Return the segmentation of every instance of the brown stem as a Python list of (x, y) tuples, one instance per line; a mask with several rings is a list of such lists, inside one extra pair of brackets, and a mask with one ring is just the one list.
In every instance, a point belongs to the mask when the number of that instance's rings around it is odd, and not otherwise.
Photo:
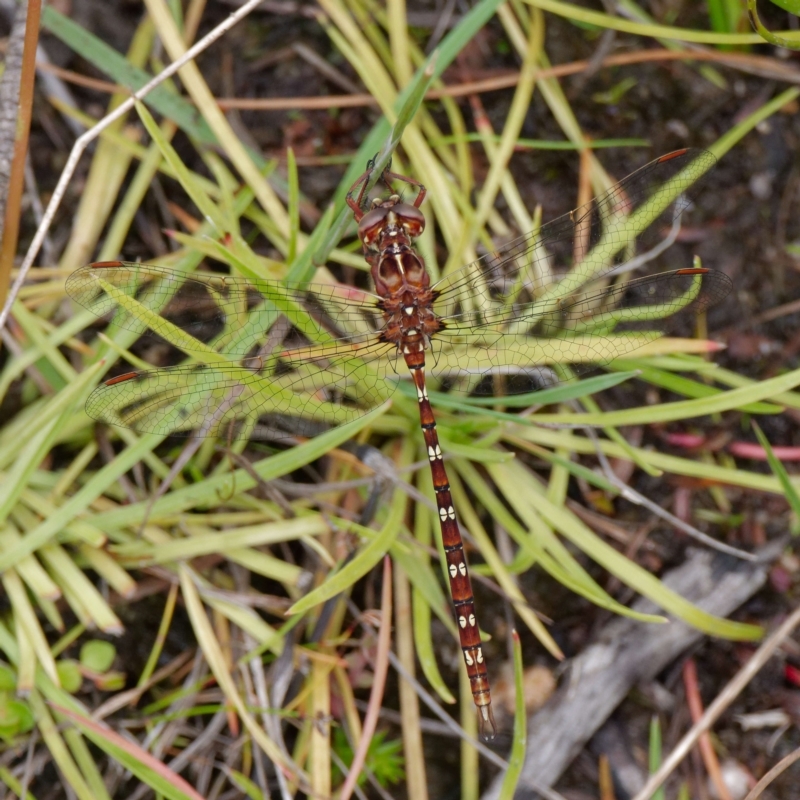
[[(0, 306), (4, 303), (10, 283), (11, 272), (18, 239), (21, 203), (24, 184), (24, 173), (31, 119), (41, 7), (41, 0), (25, 0), (18, 6), (8, 55), (10, 61), (15, 37), (20, 31), (20, 23), (24, 26), (23, 44), (18, 89), (9, 86), (9, 94), (13, 93), (19, 99), (9, 107), (17, 110), (14, 126), (14, 141), (13, 156), (8, 177), (7, 192), (0, 185), (0, 195), (6, 198), (5, 208), (0, 210), (2, 225), (0, 249)], [(6, 77), (14, 81), (14, 69), (6, 72)]]

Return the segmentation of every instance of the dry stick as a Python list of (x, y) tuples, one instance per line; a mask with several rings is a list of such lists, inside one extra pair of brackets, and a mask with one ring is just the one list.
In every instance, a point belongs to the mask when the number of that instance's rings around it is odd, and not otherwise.
[[(800, 70), (784, 66), (770, 58), (700, 50), (678, 50), (657, 49), (649, 51), (614, 55), (602, 60), (601, 67), (629, 65), (643, 63), (682, 60), (715, 62), (756, 75), (790, 83), (800, 84)], [(369, 106), (378, 104), (370, 94), (351, 94), (320, 97), (269, 98), (217, 98), (221, 109), (267, 110), (320, 109)], [(450, 85), (428, 91), (425, 96), (426, 100), (458, 97), (516, 87), (520, 79), (520, 72), (516, 71), (490, 78)], [(589, 60), (581, 60), (536, 71), (533, 76), (537, 80), (554, 77), (564, 77), (581, 73), (590, 66)]]
[[(701, 640), (704, 634), (678, 619), (671, 619), (669, 624), (657, 625), (618, 616), (605, 625), (585, 651), (571, 660), (568, 673), (555, 696), (529, 720), (529, 734), (520, 785), (531, 794), (539, 789), (537, 784), (553, 785), (636, 684), (650, 681), (689, 647)], [(753, 565), (731, 560), (728, 556), (694, 548), (690, 550), (685, 563), (662, 576), (664, 586), (712, 616), (727, 617), (765, 584), (768, 570), (766, 562)], [(761, 558), (777, 557), (785, 548), (785, 540), (778, 540), (760, 549)], [(652, 602), (641, 597), (631, 606), (634, 611), (652, 614), (661, 610)], [(497, 777), (484, 795), (484, 800), (498, 800), (502, 781)]]
[(128, 87), (112, 82), (94, 78), (66, 69), (45, 61), (37, 61), (37, 71), (52, 75), (67, 83), (84, 87), (107, 94), (123, 93), (129, 91)]
[(17, 278), (12, 287), (7, 301), (0, 315), (0, 329), (4, 326), (10, 312), (12, 305), (39, 250), (82, 154), (88, 145), (116, 120), (126, 114), (137, 102), (173, 75), (182, 67), (198, 55), (257, 7), (263, 0), (248, 0), (241, 7), (154, 78), (76, 140), (50, 202), (21, 266)]
[[(402, 722), (401, 731), (404, 747), (408, 796), (417, 800), (428, 800), (426, 773), (418, 698), (411, 684), (401, 680), (398, 687)], [(413, 673), (415, 665), (415, 654), (413, 636), (413, 618), (410, 583), (407, 575), (399, 570), (395, 580), (395, 618), (397, 655), (408, 671)]]
[(616, 475), (602, 449), (596, 431), (590, 426), (584, 426), (584, 431), (595, 446), (596, 455), (606, 478), (620, 494), (626, 500), (649, 510), (654, 514), (709, 548), (731, 555), (741, 560), (753, 562), (759, 560), (756, 555), (732, 546), (717, 540), (663, 508), (659, 505), (642, 494), (633, 489)]
[(766, 787), (780, 774), (800, 758), (800, 748), (798, 748), (785, 757), (764, 775), (747, 795), (744, 800), (757, 800), (761, 795)]
[(17, 246), (21, 211), (21, 202), (24, 185), (24, 177), (32, 110), (36, 55), (41, 9), (41, 0), (30, 0), (19, 7), (18, 14), (25, 13), (24, 41), (19, 76), (18, 97), (16, 107), (16, 124), (14, 128), (14, 151), (5, 196), (2, 228), (0, 234), (0, 300), (5, 299)]
[(384, 556), (381, 607), (381, 622), (379, 632), (373, 684), (370, 694), (369, 707), (365, 717), (361, 737), (355, 752), (349, 772), (339, 795), (339, 800), (348, 800), (356, 786), (367, 756), (369, 745), (375, 732), (380, 713), (382, 700), (388, 672), (392, 622), (392, 583), (391, 560)]
[[(800, 84), (800, 71), (784, 65), (771, 58), (748, 55), (707, 51), (654, 49), (642, 52), (619, 54), (605, 58), (601, 63), (601, 67), (620, 66), (664, 61), (687, 60), (714, 62), (762, 77)], [(240, 98), (234, 97), (216, 98), (221, 110), (324, 110), (335, 108), (377, 106), (377, 101), (369, 94), (352, 93), (345, 95), (333, 95), (317, 97)], [(512, 88), (519, 82), (520, 73), (516, 71), (490, 78), (446, 86), (426, 92), (426, 100), (456, 97)], [(124, 92), (127, 88), (114, 83), (91, 78), (47, 63), (39, 62), (36, 67), (42, 71), (54, 73), (65, 81), (108, 93)], [(583, 73), (590, 65), (589, 61), (581, 60), (540, 70), (535, 73), (535, 78), (563, 77)]]
[[(20, 80), (24, 55), (24, 46), (27, 12), (25, 3), (19, 3), (15, 9), (11, 9), (11, 29), (5, 44), (4, 70), (0, 76), (0, 239), (2, 239), (8, 189), (12, 168), (17, 133)], [(6, 287), (11, 279), (6, 275), (2, 283), (2, 287)], [(5, 293), (5, 288), (0, 288), (0, 294)]]
[(761, 324), (781, 318), (800, 311), (800, 300), (795, 300), (769, 309), (762, 313), (753, 317), (744, 323), (748, 329)]
[(602, 754), (599, 759), (598, 772), (598, 785), (601, 800), (615, 800), (614, 783), (611, 772), (609, 757), (607, 754)]
[(704, 732), (708, 731), (715, 722), (760, 670), (783, 642), (800, 623), (800, 607), (798, 607), (764, 643), (747, 663), (728, 684), (708, 708), (701, 718), (687, 733), (670, 754), (659, 769), (654, 773), (640, 792), (635, 796), (634, 800), (648, 800), (678, 765)]

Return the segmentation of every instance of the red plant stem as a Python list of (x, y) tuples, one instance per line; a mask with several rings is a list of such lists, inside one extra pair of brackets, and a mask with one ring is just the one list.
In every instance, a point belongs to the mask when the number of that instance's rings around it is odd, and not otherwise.
[[(705, 767), (714, 784), (720, 800), (732, 800), (722, 777), (719, 763), (712, 745), (709, 733), (705, 731), (699, 737), (698, 744)], [(703, 707), (697, 680), (696, 664), (693, 659), (689, 659), (684, 663), (683, 676), (687, 700), (693, 724), (697, 724), (703, 715)]]
[[(767, 454), (763, 447), (759, 444), (740, 441), (730, 442), (727, 448), (730, 454), (743, 458), (767, 461)], [(800, 447), (782, 446), (776, 446), (772, 447), (773, 455), (781, 461), (796, 461), (800, 460)]]
[(388, 672), (392, 622), (392, 579), (391, 560), (387, 555), (384, 559), (381, 606), (381, 622), (379, 632), (373, 684), (370, 695), (368, 708), (364, 721), (361, 738), (356, 749), (350, 769), (339, 796), (339, 800), (349, 800), (365, 763), (369, 745), (377, 726)]

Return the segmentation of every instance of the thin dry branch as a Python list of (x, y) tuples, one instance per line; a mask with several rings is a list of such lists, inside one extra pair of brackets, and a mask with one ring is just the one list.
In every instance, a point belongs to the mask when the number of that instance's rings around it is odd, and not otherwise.
[[(792, 84), (800, 84), (800, 71), (771, 58), (744, 54), (696, 49), (672, 50), (658, 49), (613, 55), (603, 59), (600, 63), (601, 68), (646, 63), (676, 61), (698, 61), (718, 63), (747, 73)], [(218, 104), (222, 110), (242, 109), (253, 110), (265, 110), (320, 109), (371, 106), (378, 106), (377, 102), (371, 94), (348, 94), (321, 97), (251, 98), (218, 98)], [(428, 91), (425, 100), (460, 97), (513, 88), (519, 83), (521, 74), (518, 70), (479, 80), (461, 82)], [(535, 71), (533, 77), (537, 80), (581, 74), (592, 65), (587, 59)]]
[(128, 113), (136, 103), (169, 78), (206, 49), (258, 6), (262, 0), (248, 0), (245, 4), (199, 41), (185, 53), (119, 106), (76, 140), (40, 225), (27, 252), (0, 316), (0, 328), (4, 327), (14, 301), (25, 280), (26, 275), (38, 253), (82, 154), (88, 145), (116, 120)]
[(772, 768), (762, 777), (745, 798), (745, 800), (757, 800), (768, 786), (783, 772), (800, 759), (800, 748), (798, 748), (785, 757)]
[[(609, 56), (599, 61), (599, 68), (674, 61), (714, 62), (747, 73), (792, 84), (800, 84), (800, 71), (773, 58), (748, 54), (695, 49), (674, 50), (659, 48)], [(316, 97), (283, 97), (259, 98), (220, 97), (216, 100), (222, 110), (321, 110), (357, 107), (379, 106), (371, 94), (352, 92), (348, 94)], [(516, 70), (473, 81), (465, 81), (431, 90), (425, 96), (426, 100), (460, 97), (514, 88), (520, 80), (520, 72)], [(38, 62), (38, 70), (56, 75), (65, 81), (110, 94), (125, 91), (125, 87), (114, 83), (93, 78), (44, 62)], [(536, 80), (555, 77), (566, 77), (583, 73), (592, 66), (590, 60), (580, 60), (535, 71)]]
[[(0, 226), (4, 217), (13, 156), (19, 97), (19, 85), (22, 66), (26, 12), (23, 4), (17, 7), (7, 45), (3, 76), (0, 82)], [(0, 227), (0, 238), (4, 230)]]
[(655, 773), (651, 777), (641, 791), (635, 796), (634, 800), (648, 800), (674, 770), (696, 743), (702, 734), (709, 730), (714, 723), (739, 695), (800, 623), (800, 608), (799, 606), (763, 644), (720, 693), (707, 709), (699, 721), (689, 730)]

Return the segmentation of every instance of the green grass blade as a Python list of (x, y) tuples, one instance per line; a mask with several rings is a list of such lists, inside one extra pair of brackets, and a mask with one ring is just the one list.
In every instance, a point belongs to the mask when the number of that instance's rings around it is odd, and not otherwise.
[[(720, 390), (707, 384), (684, 377), (666, 369), (660, 369), (645, 361), (627, 360), (623, 362), (615, 362), (610, 369), (625, 368), (634, 368), (638, 370), (638, 374), (641, 379), (651, 384), (675, 393), (691, 398), (711, 397), (720, 394)], [(750, 404), (745, 404), (740, 407), (741, 412), (753, 414), (778, 414), (784, 411), (782, 407), (772, 403), (758, 402)], [(712, 368), (703, 372), (711, 379), (716, 378), (716, 366), (706, 364)]]
[(136, 109), (139, 116), (152, 139), (174, 171), (182, 187), (189, 195), (191, 199), (204, 216), (205, 220), (214, 227), (213, 236), (221, 237), (229, 231), (223, 216), (217, 207), (194, 179), (191, 171), (187, 169), (173, 147), (147, 109), (144, 103), (136, 102)]
[[(650, 725), (649, 748), (648, 768), (651, 775), (655, 773), (660, 768), (663, 756), (660, 724), (657, 716), (653, 716)], [(665, 800), (665, 796), (663, 787), (661, 787), (651, 796), (650, 800)]]
[[(144, 70), (132, 66), (124, 56), (68, 17), (48, 5), (42, 9), (42, 27), (47, 30), (117, 83), (135, 92), (152, 80), (153, 76)], [(198, 116), (194, 105), (165, 85), (160, 85), (147, 95), (146, 102), (165, 117), (173, 121), (196, 141), (209, 145), (216, 145), (217, 141), (211, 130), (202, 118)]]
[[(380, 178), (384, 171), (390, 164), (392, 156), (400, 141), (405, 129), (415, 116), (433, 79), (432, 64), (435, 60), (435, 53), (424, 69), (417, 71), (412, 82), (403, 94), (397, 118), (380, 150), (370, 162), (373, 171), (366, 181), (365, 196)], [(315, 263), (324, 263), (329, 256), (331, 250), (335, 247), (352, 216), (352, 210), (345, 204), (341, 209), (325, 240), (313, 257)], [(352, 181), (347, 185), (349, 169), (340, 187), (339, 193), (349, 190), (357, 175), (356, 171)], [(296, 269), (290, 270), (290, 278), (294, 279), (302, 265), (298, 263)], [(299, 280), (305, 279), (301, 273)], [(363, 168), (367, 166), (365, 161)]]
[(525, 693), (523, 681), (523, 672), (522, 653), (519, 635), (516, 631), (512, 631), (515, 692), (515, 703), (514, 726), (511, 752), (508, 759), (508, 767), (503, 778), (499, 796), (500, 800), (512, 800), (521, 775), (524, 763), (527, 740), (527, 713), (525, 705)]
[(240, 696), (238, 688), (232, 678), (229, 667), (202, 603), (194, 581), (193, 572), (185, 565), (181, 565), (179, 571), (182, 593), (186, 604), (186, 608), (199, 644), (205, 658), (228, 702), (232, 704), (241, 718), (248, 732), (259, 746), (278, 769), (287, 769), (286, 758), (278, 745), (269, 738), (253, 717)]
[(537, 507), (548, 522), (595, 561), (628, 585), (666, 611), (676, 616), (697, 629), (714, 636), (738, 640), (757, 640), (763, 636), (763, 630), (758, 626), (722, 619), (704, 611), (669, 589), (650, 573), (619, 553), (596, 536), (579, 520), (541, 496), (537, 500)]
[[(22, 441), (22, 448), (12, 467), (7, 472), (4, 481), (0, 482), (0, 521), (5, 520), (16, 504), (34, 472), (59, 438), (64, 435), (64, 429), (73, 416), (75, 406), (84, 400), (96, 376), (101, 371), (101, 365), (96, 365), (80, 374), (63, 390), (47, 401), (37, 415), (37, 427), (28, 433), (27, 439)], [(5, 459), (0, 450), (0, 463)]]
[(669, 39), (686, 42), (709, 44), (726, 44), (730, 45), (747, 44), (759, 44), (761, 40), (758, 34), (735, 34), (710, 32), (653, 24), (643, 24), (607, 14), (586, 9), (558, 0), (527, 0), (530, 4), (577, 22), (601, 28), (621, 31), (647, 37)]
[(353, 532), (368, 538), (368, 543), (360, 548), (354, 557), (326, 578), (323, 584), (310, 592), (290, 607), (287, 614), (302, 614), (351, 587), (359, 579), (376, 566), (390, 548), (400, 531), (400, 520), (395, 513), (377, 534), (372, 530), (353, 523), (345, 523), (344, 519), (339, 524), (346, 525)]
[[(33, 689), (27, 699), (35, 714), (38, 729), (47, 748), (65, 783), (80, 800), (95, 800), (96, 796), (87, 783), (70, 753), (65, 741), (62, 737), (58, 726), (53, 719), (47, 706), (38, 691)], [(106, 800), (106, 795), (97, 800)]]
[[(776, 456), (767, 438), (759, 426), (753, 421), (753, 428), (759, 441), (766, 453), (768, 461), (773, 472), (778, 479), (784, 491), (785, 496), (790, 505), (795, 516), (796, 520), (800, 520), (800, 495), (793, 485), (785, 468), (781, 461)], [(799, 532), (794, 528), (793, 532), (796, 536)]]
[(751, 404), (772, 397), (778, 393), (790, 390), (800, 385), (800, 370), (795, 370), (783, 375), (734, 390), (702, 398), (620, 411), (594, 414), (540, 414), (537, 418), (540, 422), (579, 425), (617, 426), (643, 424), (652, 424), (713, 414), (740, 408), (742, 405)]

